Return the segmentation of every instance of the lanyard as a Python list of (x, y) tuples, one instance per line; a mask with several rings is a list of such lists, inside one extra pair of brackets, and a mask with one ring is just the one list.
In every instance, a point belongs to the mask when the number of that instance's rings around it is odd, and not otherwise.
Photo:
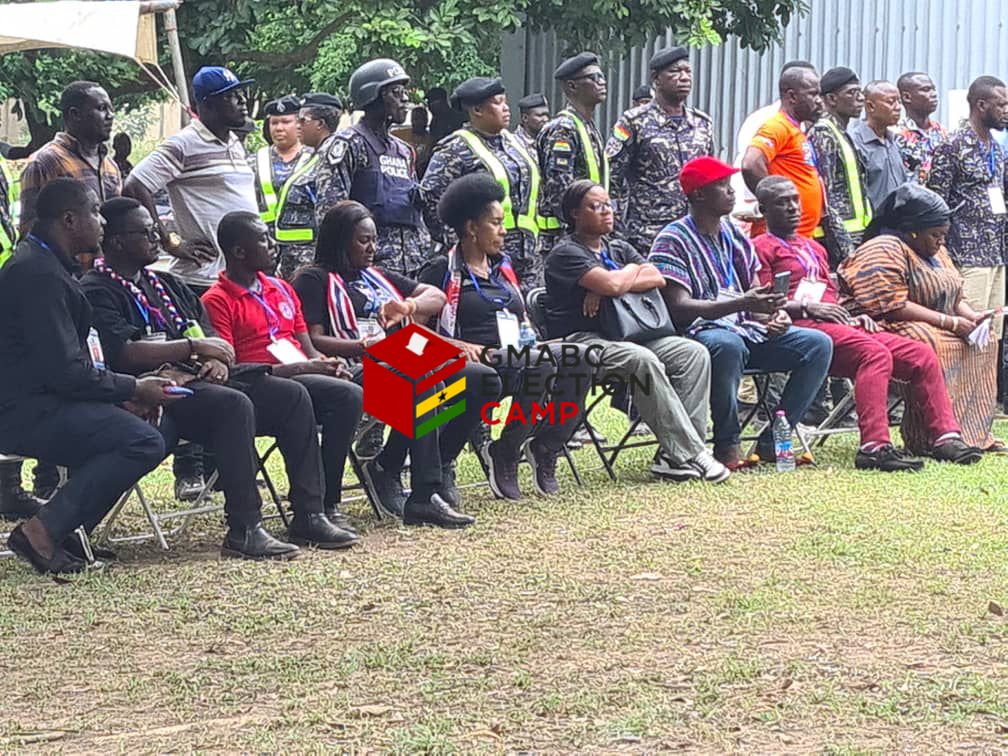
[(991, 180), (993, 183), (996, 177), (997, 157), (1000, 150), (998, 145), (992, 135), (987, 160)]
[(489, 296), (483, 293), (481, 286), (472, 271), (467, 268), (467, 272), (478, 295), (486, 302), (502, 307), (507, 307), (513, 300), (513, 293), (510, 287), (501, 283), (499, 279), (493, 274), (492, 270), (488, 272), (488, 280), (508, 293), (506, 298)]
[[(716, 264), (720, 275), (719, 284), (723, 284), (726, 289), (734, 291), (735, 281), (735, 275), (731, 241), (723, 226), (720, 230), (717, 247), (709, 243), (708, 238), (699, 232), (692, 217), (687, 215), (687, 222), (694, 234), (708, 250)], [(727, 250), (727, 254), (723, 257), (722, 252)]]
[[(266, 301), (261, 294), (249, 289), (249, 293), (261, 306), (267, 318), (267, 325), (271, 341), (275, 341), (281, 325), (280, 317)], [(281, 292), (294, 310), (293, 303), (289, 295), (283, 287), (273, 281), (273, 279), (267, 278), (266, 280), (272, 282), (277, 289)], [(265, 287), (263, 287), (263, 294), (265, 294)]]
[(144, 320), (149, 332), (151, 321), (151, 314), (153, 314), (156, 326), (166, 331), (172, 322), (180, 334), (184, 332), (187, 326), (185, 318), (180, 313), (171, 297), (155, 273), (144, 268), (139, 272), (146, 277), (151, 287), (157, 294), (171, 318), (170, 324), (161, 309), (152, 306), (149, 299), (140, 287), (131, 281), (125, 279), (107, 265), (102, 258), (95, 261), (94, 267), (97, 272), (105, 275), (122, 285), (132, 297), (139, 313)]
[(51, 246), (46, 242), (34, 234), (29, 232), (27, 239), (32, 241), (45, 250), (49, 252), (54, 252)]
[(604, 247), (600, 253), (600, 257), (607, 269), (615, 271), (616, 270), (620, 270), (622, 266), (615, 262), (615, 260), (609, 255), (608, 250)]
[(806, 240), (802, 240), (802, 245), (800, 250), (792, 245), (788, 240), (768, 232), (770, 236), (777, 240), (782, 244), (787, 247), (798, 260), (805, 271), (807, 277), (818, 281), (819, 267), (818, 261), (814, 253), (810, 249)]
[(367, 280), (366, 276), (362, 273), (358, 279), (350, 282), (358, 292), (364, 296), (366, 301), (364, 310), (366, 315), (373, 314), (377, 312), (388, 298), (380, 289)]

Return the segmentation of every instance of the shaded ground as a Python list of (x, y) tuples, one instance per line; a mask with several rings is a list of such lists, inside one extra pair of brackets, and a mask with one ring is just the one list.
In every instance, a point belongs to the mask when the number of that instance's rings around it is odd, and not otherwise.
[[(737, 476), (721, 487), (652, 483), (643, 450), (620, 460), (621, 483), (609, 486), (596, 469), (584, 490), (565, 485), (566, 495), (508, 505), (493, 501), (485, 487), (467, 491), (466, 509), (480, 517), (476, 528), (454, 533), (373, 524), (359, 502), (349, 508), (366, 524), (364, 545), (347, 554), (314, 553), (292, 564), (249, 564), (217, 559), (221, 529), (215, 517), (206, 518), (165, 556), (150, 544), (124, 548), (125, 563), (67, 585), (39, 578), (11, 559), (0, 562), (0, 633), (5, 681), (0, 716), (0, 747), (76, 752), (195, 750), (262, 751), (351, 750), (413, 752), (809, 751), (828, 752), (991, 750), (1008, 748), (1008, 590), (1008, 458), (989, 458), (970, 470), (930, 464), (920, 475), (885, 476), (852, 472), (853, 440), (832, 440), (815, 471)], [(171, 474), (165, 466), (148, 492), (165, 497)], [(591, 449), (576, 453), (583, 468), (596, 465)]]

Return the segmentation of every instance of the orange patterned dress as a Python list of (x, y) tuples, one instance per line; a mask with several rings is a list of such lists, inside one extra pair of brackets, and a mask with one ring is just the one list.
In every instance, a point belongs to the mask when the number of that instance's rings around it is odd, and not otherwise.
[[(880, 235), (863, 244), (854, 254), (841, 264), (838, 270), (843, 305), (854, 314), (866, 314), (877, 320), (883, 329), (929, 344), (938, 356), (956, 417), (962, 428), (963, 441), (984, 449), (995, 443), (991, 431), (996, 405), (997, 344), (993, 341), (982, 352), (954, 334), (919, 321), (891, 321), (886, 317), (909, 302), (952, 316), (962, 297), (963, 280), (944, 248), (930, 260), (921, 257), (894, 235)], [(907, 448), (916, 454), (926, 451), (927, 438), (914, 407), (908, 406), (904, 415), (903, 436)]]

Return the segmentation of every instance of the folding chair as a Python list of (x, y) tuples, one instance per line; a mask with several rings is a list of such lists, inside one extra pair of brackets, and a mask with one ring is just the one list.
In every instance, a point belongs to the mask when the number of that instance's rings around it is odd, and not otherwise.
[[(95, 561), (91, 546), (90, 540), (87, 533), (83, 527), (79, 527), (73, 532), (81, 543), (82, 549), (87, 561), (92, 563)], [(29, 461), (31, 459), (20, 455), (0, 453), (0, 464)], [(57, 490), (64, 485), (67, 479), (67, 471), (65, 467), (57, 467), (59, 475), (59, 480), (57, 486)], [(8, 548), (4, 548), (0, 550), (0, 558), (13, 557), (14, 553)], [(0, 539), (2, 539), (5, 545), (10, 533), (10, 531), (0, 533)]]
[[(806, 429), (805, 434), (811, 441), (813, 446), (821, 448), (831, 436), (846, 433), (860, 433), (858, 425), (850, 426), (840, 426), (839, 421), (855, 408), (855, 402), (852, 383), (848, 380), (849, 390), (841, 401), (837, 403), (825, 419), (817, 427)], [(904, 404), (904, 397), (900, 395), (887, 402), (887, 411), (890, 416), (894, 409)], [(905, 382), (892, 380), (889, 385), (896, 384), (897, 387), (906, 386)], [(890, 427), (895, 427), (891, 423)]]

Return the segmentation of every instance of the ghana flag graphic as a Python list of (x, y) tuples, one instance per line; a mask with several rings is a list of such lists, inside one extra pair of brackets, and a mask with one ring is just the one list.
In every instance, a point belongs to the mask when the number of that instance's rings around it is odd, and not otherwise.
[(460, 374), (466, 363), (460, 349), (428, 329), (411, 323), (366, 350), (363, 362), (363, 407), (365, 412), (411, 438), (419, 438), (463, 413), (466, 408), (464, 393), (467, 379)]

